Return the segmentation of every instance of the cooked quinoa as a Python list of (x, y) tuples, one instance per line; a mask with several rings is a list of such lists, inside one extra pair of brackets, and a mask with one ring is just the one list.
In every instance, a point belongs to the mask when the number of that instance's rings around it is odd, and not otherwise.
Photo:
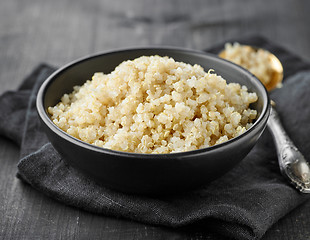
[(239, 65), (247, 69), (253, 74), (265, 85), (269, 84), (271, 80), (273, 72), (272, 64), (270, 64), (270, 56), (268, 51), (262, 49), (258, 49), (257, 51), (252, 48), (248, 46), (240, 44), (236, 42), (234, 43), (225, 43), (225, 55), (220, 56)]
[(156, 56), (143, 56), (133, 60), (125, 61), (115, 68), (113, 72), (106, 74), (98, 72), (93, 75), (92, 80), (87, 80), (83, 86), (75, 86), (72, 93), (64, 95), (56, 106), (48, 108), (52, 121), (63, 130), (74, 137), (86, 142), (97, 146), (120, 151), (139, 153), (154, 153), (158, 154), (188, 151), (207, 147), (224, 142), (245, 132), (251, 125), (257, 114), (256, 110), (250, 109), (248, 105), (258, 100), (256, 93), (249, 93), (246, 87), (235, 83), (227, 83), (223, 78), (212, 71), (205, 72), (201, 66), (177, 62), (172, 58)]

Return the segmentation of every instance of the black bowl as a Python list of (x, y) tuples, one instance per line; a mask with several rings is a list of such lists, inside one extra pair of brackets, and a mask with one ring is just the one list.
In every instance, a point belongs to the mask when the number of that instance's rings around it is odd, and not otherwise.
[[(265, 88), (257, 78), (243, 68), (210, 54), (196, 51), (172, 48), (141, 48), (139, 49), (126, 49), (102, 53), (83, 58), (66, 65), (51, 75), (42, 85), (37, 96), (37, 109), (45, 131), (49, 139), (57, 151), (61, 154), (68, 163), (92, 177), (99, 183), (117, 190), (130, 193), (151, 194), (164, 194), (189, 190), (196, 188), (218, 178), (231, 169), (245, 157), (253, 147), (265, 128), (270, 109), (269, 98)], [(229, 82), (235, 82), (247, 86), (249, 90), (257, 93), (258, 101), (251, 106), (258, 111), (258, 116), (253, 126), (241, 135), (221, 144), (199, 150), (167, 154), (139, 154), (116, 151), (97, 147), (79, 140), (69, 135), (56, 126), (51, 120), (47, 111), (47, 107), (56, 105), (64, 93), (71, 93), (74, 85), (81, 85), (96, 72), (109, 73), (124, 60), (134, 59), (143, 55), (147, 56), (152, 55), (168, 56), (182, 62), (201, 65), (206, 71), (211, 68)]]

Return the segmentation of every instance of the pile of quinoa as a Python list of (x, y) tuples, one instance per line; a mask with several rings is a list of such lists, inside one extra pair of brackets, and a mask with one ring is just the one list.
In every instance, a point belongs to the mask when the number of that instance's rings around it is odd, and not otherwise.
[(257, 77), (264, 85), (268, 85), (272, 79), (273, 74), (274, 70), (273, 71), (272, 65), (270, 61), (270, 56), (268, 51), (261, 49), (256, 50), (246, 45), (242, 45), (236, 42), (234, 43), (225, 43), (225, 55), (220, 57), (235, 63), (245, 68)]
[(201, 66), (177, 62), (173, 58), (156, 56), (143, 56), (133, 60), (125, 61), (108, 74), (98, 72), (93, 75), (92, 80), (87, 80), (83, 86), (75, 86), (72, 93), (64, 95), (56, 106), (47, 108), (52, 120), (61, 129), (74, 137), (86, 142), (101, 147), (121, 151), (140, 153), (154, 153), (158, 154), (180, 152), (199, 149), (222, 143), (243, 133), (250, 127), (257, 114), (256, 110), (250, 109), (249, 105), (257, 101), (257, 94), (248, 92), (247, 88), (236, 83), (227, 83), (223, 78), (212, 71), (205, 72)]

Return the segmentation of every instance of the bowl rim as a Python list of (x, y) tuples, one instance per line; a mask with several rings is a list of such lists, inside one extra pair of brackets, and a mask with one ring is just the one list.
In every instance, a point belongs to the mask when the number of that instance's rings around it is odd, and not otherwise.
[[(110, 154), (118, 156), (147, 159), (162, 158), (173, 158), (189, 156), (194, 156), (208, 152), (212, 152), (224, 148), (233, 143), (235, 143), (242, 138), (250, 134), (258, 125), (262, 124), (264, 119), (268, 118), (270, 110), (270, 100), (269, 95), (265, 87), (257, 78), (257, 77), (246, 69), (236, 64), (225, 59), (223, 59), (214, 54), (202, 51), (184, 48), (165, 46), (148, 46), (146, 47), (131, 47), (114, 49), (95, 53), (79, 58), (68, 63), (51, 74), (40, 86), (36, 99), (36, 108), (39, 116), (46, 126), (52, 131), (60, 137), (69, 142), (83, 148), (100, 153)], [(85, 61), (105, 55), (131, 51), (144, 51), (142, 50), (177, 51), (189, 54), (198, 55), (202, 57), (206, 56), (220, 62), (226, 62), (238, 71), (241, 71), (247, 75), (252, 83), (253, 81), (257, 87), (262, 92), (264, 105), (260, 115), (249, 129), (240, 135), (222, 143), (207, 147), (195, 150), (180, 152), (158, 154), (148, 153), (137, 153), (113, 150), (107, 148), (99, 147), (83, 141), (72, 136), (61, 129), (50, 119), (44, 106), (44, 96), (49, 86), (58, 75), (70, 68)]]

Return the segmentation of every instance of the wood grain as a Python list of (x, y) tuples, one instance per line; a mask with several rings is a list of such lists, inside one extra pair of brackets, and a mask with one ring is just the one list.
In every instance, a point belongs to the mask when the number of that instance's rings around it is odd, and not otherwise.
[[(227, 39), (253, 34), (260, 34), (284, 46), (310, 61), (310, 14), (310, 0), (300, 0), (249, 1), (243, 0), (228, 1), (220, 0), (197, 0), (193, 1), (179, 0), (101, 0), (55, 0), (51, 1), (29, 0), (0, 1), (0, 95), (5, 91), (15, 89), (39, 62), (45, 62), (55, 66), (60, 66), (75, 59), (95, 52), (131, 46), (160, 45), (169, 45), (197, 49), (204, 49)], [(0, 239), (220, 239), (220, 237), (200, 229), (171, 229), (138, 223), (125, 220), (95, 215), (63, 205), (45, 196), (18, 180), (15, 176), (19, 152), (18, 147), (8, 140), (0, 137)], [(308, 202), (283, 218), (265, 234), (264, 239), (310, 239), (310, 203)]]

